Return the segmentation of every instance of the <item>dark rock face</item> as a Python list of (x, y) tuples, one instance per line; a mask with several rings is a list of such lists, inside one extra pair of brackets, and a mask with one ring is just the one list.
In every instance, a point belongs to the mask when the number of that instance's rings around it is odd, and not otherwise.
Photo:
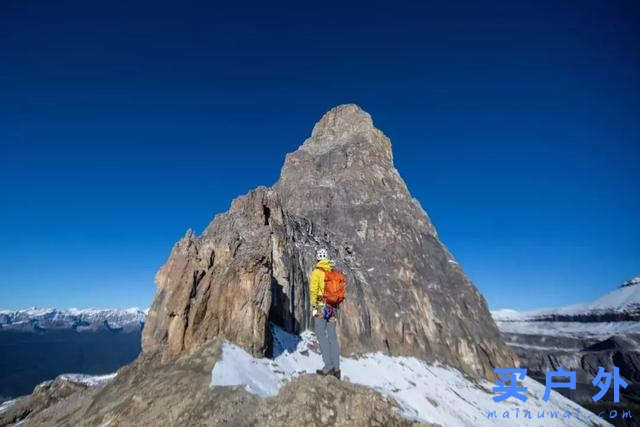
[[(622, 335), (614, 335), (604, 339), (592, 337), (582, 338), (567, 336), (557, 336), (526, 334), (504, 333), (505, 340), (518, 356), (522, 367), (526, 367), (529, 376), (544, 384), (546, 380), (546, 372), (555, 371), (560, 366), (567, 370), (576, 372), (576, 390), (557, 389), (558, 392), (595, 413), (615, 409), (621, 412), (631, 410), (634, 414), (640, 411), (640, 353), (640, 336), (634, 334)], [(593, 402), (592, 397), (598, 390), (591, 383), (597, 374), (600, 365), (608, 372), (613, 372), (613, 366), (617, 366), (621, 375), (629, 384), (626, 389), (620, 388), (620, 404), (614, 404), (612, 386), (599, 402)], [(615, 425), (637, 425), (632, 421), (626, 423), (619, 421)]]
[(576, 371), (578, 381), (587, 383), (591, 381), (598, 371), (598, 366), (602, 366), (606, 370), (611, 371), (613, 366), (619, 367), (621, 375), (628, 380), (636, 382), (640, 379), (640, 336), (635, 335), (621, 336), (615, 335), (603, 340), (592, 338), (579, 339), (571, 337), (515, 334), (505, 333), (505, 340), (514, 350), (520, 359), (522, 367), (526, 367), (531, 375), (544, 378), (545, 372), (555, 370), (561, 365), (566, 369)]
[(339, 333), (342, 351), (344, 355), (378, 350), (394, 355), (407, 355), (438, 359), (474, 376), (493, 377), (492, 368), (515, 366), (518, 360), (503, 342), (482, 296), (468, 279), (440, 240), (426, 213), (410, 194), (404, 182), (393, 165), (390, 140), (374, 126), (370, 116), (355, 105), (342, 105), (331, 110), (316, 124), (311, 135), (298, 150), (287, 155), (279, 180), (272, 188), (260, 187), (234, 200), (228, 212), (217, 215), (200, 237), (188, 232), (174, 247), (168, 261), (157, 273), (158, 290), (143, 332), (143, 354), (159, 353), (165, 361), (196, 351), (202, 344), (216, 337), (225, 337), (257, 356), (270, 354), (269, 322), (274, 322), (291, 332), (299, 332), (309, 326), (307, 278), (315, 262), (314, 253), (321, 247), (327, 248), (336, 265), (348, 278), (347, 299), (341, 308)]

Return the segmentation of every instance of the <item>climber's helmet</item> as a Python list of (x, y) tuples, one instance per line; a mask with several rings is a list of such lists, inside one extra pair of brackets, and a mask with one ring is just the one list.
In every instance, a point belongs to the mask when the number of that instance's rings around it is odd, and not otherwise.
[(324, 259), (328, 259), (328, 253), (326, 249), (322, 248), (317, 251), (316, 257), (318, 261)]

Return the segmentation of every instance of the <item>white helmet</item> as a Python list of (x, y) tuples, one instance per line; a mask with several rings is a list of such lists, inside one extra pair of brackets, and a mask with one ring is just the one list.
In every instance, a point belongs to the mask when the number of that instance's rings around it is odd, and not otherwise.
[(317, 251), (316, 257), (318, 261), (324, 259), (328, 259), (328, 253), (326, 249), (322, 248)]

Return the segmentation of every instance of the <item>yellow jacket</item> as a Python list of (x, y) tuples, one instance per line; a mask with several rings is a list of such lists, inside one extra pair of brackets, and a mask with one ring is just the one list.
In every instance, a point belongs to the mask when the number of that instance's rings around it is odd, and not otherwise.
[(325, 271), (331, 271), (333, 268), (331, 261), (327, 259), (321, 259), (316, 265), (312, 272), (311, 272), (309, 284), (310, 301), (312, 309), (322, 306), (324, 303), (322, 299), (324, 292), (324, 287)]

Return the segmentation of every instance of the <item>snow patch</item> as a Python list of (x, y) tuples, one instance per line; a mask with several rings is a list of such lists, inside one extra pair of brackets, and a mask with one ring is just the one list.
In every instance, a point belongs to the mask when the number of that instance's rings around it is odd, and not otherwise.
[(96, 386), (104, 384), (111, 381), (116, 377), (117, 373), (114, 373), (102, 375), (90, 375), (70, 373), (71, 374), (63, 374), (58, 377), (71, 382), (84, 384), (88, 386)]
[(623, 283), (620, 287), (639, 285), (640, 285), (640, 276), (637, 276)]
[(17, 399), (14, 399), (6, 401), (0, 403), (0, 414), (4, 412), (17, 401)]
[[(404, 416), (411, 419), (448, 425), (480, 426), (513, 425), (513, 421), (500, 418), (504, 411), (509, 411), (512, 419), (518, 407), (521, 418), (526, 408), (536, 420), (538, 411), (545, 411), (544, 426), (568, 425), (592, 425), (585, 418), (589, 415), (603, 426), (608, 424), (583, 408), (553, 390), (547, 403), (541, 399), (546, 387), (527, 376), (521, 384), (527, 387), (528, 402), (511, 399), (497, 403), (492, 400), (494, 383), (484, 380), (475, 382), (466, 378), (460, 371), (437, 363), (429, 363), (413, 357), (391, 357), (378, 352), (367, 354), (357, 358), (341, 357), (341, 368), (343, 380), (369, 387), (395, 400)], [(221, 360), (213, 366), (210, 386), (243, 386), (248, 392), (265, 397), (276, 395), (283, 384), (300, 374), (313, 373), (323, 366), (321, 356), (315, 350), (315, 335), (308, 330), (298, 336), (287, 333), (277, 326), (271, 326), (274, 339), (274, 359), (256, 358), (230, 342), (223, 343)], [(561, 415), (555, 419), (550, 418), (547, 411), (558, 411)], [(572, 412), (570, 420), (560, 418), (565, 411)], [(495, 410), (499, 418), (488, 419), (488, 413)], [(580, 418), (574, 416), (579, 410)]]

